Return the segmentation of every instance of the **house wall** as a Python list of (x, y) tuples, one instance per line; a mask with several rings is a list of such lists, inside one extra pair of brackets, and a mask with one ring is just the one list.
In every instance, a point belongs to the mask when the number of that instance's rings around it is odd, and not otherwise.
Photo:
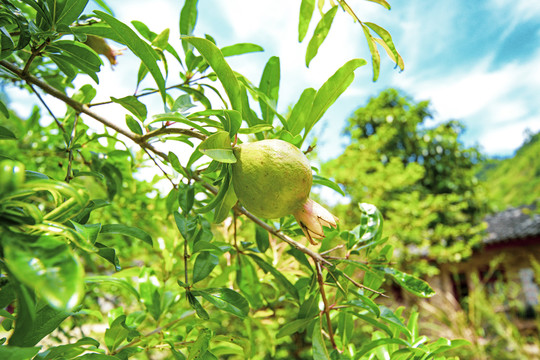
[[(521, 285), (523, 275), (520, 276), (520, 270), (527, 268), (531, 268), (531, 259), (540, 262), (540, 237), (515, 240), (486, 245), (483, 249), (476, 252), (466, 261), (455, 264), (442, 264), (440, 268), (440, 274), (432, 278), (428, 279), (429, 284), (436, 290), (437, 294), (429, 302), (435, 306), (447, 306), (448, 302), (447, 299), (450, 294), (459, 300), (460, 294), (459, 288), (461, 284), (455, 282), (457, 277), (466, 283), (464, 285), (471, 292), (473, 284), (471, 276), (476, 273), (482, 280), (490, 269), (490, 264), (496, 263), (497, 267), (498, 275), (502, 276), (508, 284)], [(521, 292), (520, 296), (525, 300), (525, 293)], [(536, 283), (540, 282), (540, 279), (536, 279)]]

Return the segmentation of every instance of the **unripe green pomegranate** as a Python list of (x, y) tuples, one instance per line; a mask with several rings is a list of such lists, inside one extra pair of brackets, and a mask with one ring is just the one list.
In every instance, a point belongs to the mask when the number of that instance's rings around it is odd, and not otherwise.
[(272, 139), (238, 145), (233, 149), (237, 162), (232, 165), (233, 173), (233, 187), (240, 202), (247, 210), (260, 217), (270, 219), (278, 218), (293, 214), (310, 242), (315, 244), (314, 239), (324, 238), (323, 226), (328, 226), (336, 227), (337, 218), (321, 206), (309, 198), (312, 182), (312, 174), (309, 162), (305, 155), (295, 146), (282, 140)]

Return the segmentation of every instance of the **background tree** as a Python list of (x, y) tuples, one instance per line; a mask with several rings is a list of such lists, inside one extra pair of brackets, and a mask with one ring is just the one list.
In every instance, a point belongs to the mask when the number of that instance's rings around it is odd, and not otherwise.
[(529, 137), (521, 147), (516, 152), (514, 156), (504, 159), (489, 159), (479, 172), (478, 177), (487, 183), (489, 187), (486, 194), (498, 211), (501, 211), (509, 207), (515, 207), (525, 205), (530, 205), (538, 201), (540, 192), (540, 165), (537, 154), (540, 152), (540, 133), (530, 133)]
[(342, 155), (323, 166), (323, 173), (332, 177), (343, 186), (351, 198), (351, 205), (341, 207), (339, 213), (347, 221), (357, 221), (361, 213), (355, 203), (368, 202), (376, 204), (384, 216), (387, 233), (400, 250), (399, 260), (421, 273), (435, 273), (437, 268), (429, 264), (434, 261), (459, 261), (471, 254), (472, 249), (481, 242), (483, 228), (482, 219), (487, 207), (483, 189), (475, 175), (481, 158), (477, 149), (464, 147), (457, 139), (464, 128), (458, 121), (448, 121), (430, 129), (425, 122), (432, 117), (428, 101), (416, 102), (394, 89), (389, 89), (370, 99), (366, 106), (358, 109), (350, 119), (346, 131), (351, 137), (351, 143)]

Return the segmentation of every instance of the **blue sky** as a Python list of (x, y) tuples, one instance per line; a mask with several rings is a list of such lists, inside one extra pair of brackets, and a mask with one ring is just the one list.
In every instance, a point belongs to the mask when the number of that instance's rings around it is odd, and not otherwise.
[[(323, 123), (316, 130), (329, 158), (338, 155), (347, 139), (336, 140), (352, 112), (381, 90), (388, 87), (397, 87), (418, 100), (431, 99), (435, 116), (433, 123), (454, 119), (462, 121), (468, 127), (462, 139), (468, 145), (479, 145), (484, 152), (490, 155), (509, 155), (523, 142), (525, 129), (540, 130), (540, 11), (540, 2), (523, 0), (455, 1), (398, 1), (390, 1), (391, 11), (367, 1), (349, 1), (361, 19), (377, 23), (391, 32), (395, 43), (405, 62), (405, 72), (397, 71), (381, 51), (382, 63), (380, 80), (373, 84), (371, 69), (367, 66), (357, 70), (355, 81), (342, 98), (327, 112)], [(349, 58), (358, 57), (369, 59), (369, 53), (359, 25), (354, 23), (345, 13), (338, 13), (329, 36), (308, 70), (303, 66), (306, 42), (297, 44), (297, 31), (298, 1), (274, 1), (271, 7), (244, 0), (216, 1), (201, 0), (199, 30), (215, 34), (219, 43), (226, 44), (237, 41), (249, 41), (258, 43), (267, 49), (267, 54), (249, 55), (249, 59), (261, 61), (254, 70), (248, 65), (249, 70), (254, 72), (253, 81), (257, 80), (265, 60), (271, 55), (279, 55), (282, 61), (281, 109), (295, 101), (302, 88), (312, 86), (316, 88), (342, 64)]]
[[(511, 155), (523, 142), (525, 129), (540, 131), (540, 1), (523, 0), (451, 1), (390, 0), (391, 12), (372, 2), (360, 0), (348, 0), (351, 6), (362, 20), (376, 23), (390, 31), (397, 48), (405, 62), (405, 71), (396, 70), (381, 48), (381, 75), (377, 82), (373, 84), (371, 66), (365, 66), (356, 70), (356, 79), (344, 94), (330, 109), (313, 131), (318, 138), (319, 155), (325, 160), (338, 156), (349, 140), (341, 134), (347, 119), (354, 111), (383, 89), (394, 86), (417, 100), (431, 100), (435, 117), (428, 125), (452, 119), (460, 120), (467, 128), (461, 140), (467, 145), (477, 145), (488, 155)], [(199, 16), (194, 35), (212, 34), (220, 47), (244, 41), (262, 45), (266, 52), (229, 58), (232, 68), (248, 77), (253, 83), (258, 84), (265, 63), (272, 56), (279, 56), (281, 61), (281, 84), (278, 108), (283, 112), (297, 100), (303, 89), (310, 87), (317, 88), (350, 58), (360, 57), (370, 61), (368, 49), (360, 27), (346, 13), (339, 11), (328, 37), (308, 70), (304, 61), (306, 45), (319, 18), (316, 14), (305, 42), (298, 43), (298, 24), (299, 0), (254, 1), (250, 0), (199, 0)], [(131, 0), (128, 7), (125, 1), (108, 0), (118, 18), (127, 23), (133, 20), (143, 21), (156, 33), (170, 27), (172, 45), (180, 48), (178, 25), (179, 15), (183, 2), (178, 0)], [(134, 85), (133, 73), (139, 68), (136, 59), (126, 50), (114, 71), (106, 64), (102, 69), (98, 91), (101, 100), (108, 100), (109, 96), (121, 97), (133, 93)], [(121, 108), (94, 108), (108, 116), (120, 116)], [(18, 106), (23, 116), (28, 107), (22, 95)], [(179, 82), (173, 66), (168, 82), (172, 84)], [(90, 81), (82, 76), (75, 84), (80, 85)]]

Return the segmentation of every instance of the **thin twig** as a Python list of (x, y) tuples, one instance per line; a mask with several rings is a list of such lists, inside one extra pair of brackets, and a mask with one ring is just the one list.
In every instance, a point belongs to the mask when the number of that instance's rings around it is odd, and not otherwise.
[(315, 262), (318, 282), (319, 286), (319, 290), (324, 306), (324, 311), (327, 323), (328, 333), (330, 340), (334, 349), (337, 349), (337, 346), (335, 342), (333, 329), (332, 327), (330, 315), (330, 308), (324, 287), (324, 279), (323, 279), (321, 266), (319, 262)]
[(190, 129), (162, 127), (157, 129), (140, 136), (139, 140), (145, 142), (154, 137), (162, 135), (175, 134), (185, 135), (196, 138), (201, 140), (205, 140), (207, 136), (203, 134), (196, 131)]
[(54, 120), (56, 124), (63, 133), (65, 133), (65, 129), (63, 125), (57, 118), (44, 100), (40, 94), (36, 90), (32, 85), (31, 83), (28, 83), (29, 86), (43, 106), (44, 106), (50, 115)]
[(48, 39), (38, 47), (32, 49), (32, 52), (29, 58), (26, 63), (24, 69), (23, 68), (22, 72), (24, 75), (28, 75), (30, 67), (32, 63), (38, 55), (40, 55), (41, 50), (42, 50), (50, 43), (50, 39)]
[(68, 151), (68, 165), (65, 180), (68, 184), (72, 177), (71, 175), (73, 158), (73, 148), (72, 148), (75, 135), (76, 131), (76, 127), (78, 123), (79, 115), (76, 115), (73, 125), (73, 126), (70, 138), (67, 149)]
[(160, 165), (155, 158), (151, 155), (150, 151), (146, 148), (142, 147), (143, 150), (160, 170), (172, 185), (174, 189), (178, 189), (178, 187), (176, 183), (172, 180), (168, 174)]
[(377, 294), (381, 296), (389, 298), (388, 297), (388, 296), (382, 293), (372, 289), (364, 285), (359, 283), (353, 279), (343, 272), (340, 274), (342, 275), (346, 278), (352, 283), (359, 288), (364, 289)]

